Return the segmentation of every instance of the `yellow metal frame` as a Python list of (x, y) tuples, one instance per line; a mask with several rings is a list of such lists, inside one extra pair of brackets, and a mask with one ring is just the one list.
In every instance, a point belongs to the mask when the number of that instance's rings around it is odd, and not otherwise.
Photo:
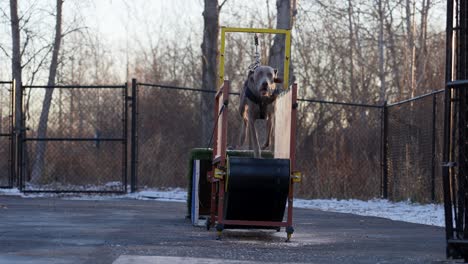
[(221, 27), (221, 44), (219, 56), (219, 71), (218, 86), (219, 88), (224, 81), (225, 67), (224, 63), (225, 47), (225, 37), (226, 33), (252, 33), (275, 34), (285, 34), (285, 47), (284, 62), (283, 85), (284, 90), (289, 88), (289, 67), (290, 63), (291, 43), (291, 31), (283, 29), (272, 29), (250, 28)]

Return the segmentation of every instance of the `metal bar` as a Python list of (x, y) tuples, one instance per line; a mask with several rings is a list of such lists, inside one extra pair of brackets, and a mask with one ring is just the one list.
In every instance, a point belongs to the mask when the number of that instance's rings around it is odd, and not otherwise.
[(432, 155), (431, 162), (431, 201), (435, 203), (435, 171), (436, 167), (435, 162), (436, 155), (435, 151), (436, 141), (436, 106), (437, 108), (436, 94), (433, 95), (432, 118), (432, 152), (431, 157)]
[[(452, 206), (449, 167), (445, 166), (444, 165), (442, 177), (443, 181), (444, 199), (445, 223), (446, 239), (453, 239), (453, 225)], [(452, 80), (452, 51), (453, 29), (452, 31), (453, 23), (453, 0), (448, 0), (447, 3), (446, 37), (446, 55), (445, 78), (446, 84)], [(444, 106), (444, 131), (443, 154), (443, 162), (445, 163), (449, 162), (450, 156), (450, 146), (451, 126), (450, 122), (451, 116), (451, 89), (447, 86), (445, 87)], [(450, 246), (447, 244), (446, 252), (447, 256), (450, 256)]]
[(179, 90), (189, 91), (200, 92), (211, 93), (215, 93), (217, 92), (213, 90), (203, 89), (194, 88), (177, 86), (166, 85), (158, 84), (140, 83), (135, 84), (139, 86), (144, 86), (158, 88), (164, 89)]
[(13, 135), (13, 134), (0, 133), (0, 137), (9, 137)]
[(124, 187), (124, 192), (127, 193), (127, 186), (128, 180), (127, 176), (128, 170), (128, 120), (128, 87), (128, 83), (125, 83), (125, 88), (122, 95), (123, 97), (123, 118), (122, 122), (123, 128), (123, 136), (124, 140), (122, 143), (123, 147), (122, 162), (122, 180)]
[(468, 244), (468, 240), (451, 239), (450, 239), (446, 242), (450, 243), (457, 244)]
[(220, 163), (220, 165), (224, 167), (226, 164), (226, 158), (227, 138), (228, 116), (228, 107), (229, 97), (228, 93), (230, 89), (230, 81), (226, 80), (225, 82), (224, 80), (223, 94), (222, 99), (224, 100), (220, 103), (222, 103), (224, 108), (223, 111), (221, 118), (222, 127), (221, 128), (221, 155), (222, 159)]
[[(298, 84), (294, 83), (291, 92), (292, 92), (291, 97), (292, 102), (291, 106), (292, 106), (290, 118), (291, 125), (290, 130), (290, 143), (289, 141), (290, 147), (289, 151), (290, 153), (290, 161), (291, 171), (296, 171), (296, 136), (297, 114), (297, 85)], [(287, 207), (288, 216), (287, 217), (287, 225), (292, 228), (293, 220), (293, 210), (294, 188), (294, 182), (292, 178), (290, 178), (288, 194)]]
[(12, 84), (12, 81), (0, 81), (0, 84)]
[(15, 155), (16, 147), (16, 143), (15, 128), (14, 124), (15, 116), (15, 80), (11, 81), (10, 92), (10, 99), (9, 120), (10, 130), (11, 136), (9, 144), (10, 144), (10, 186), (13, 187), (16, 179), (16, 153)]
[[(215, 169), (217, 165), (212, 162), (212, 168), (210, 176), (211, 188), (211, 195), (212, 197), (210, 207), (210, 222), (211, 226), (214, 226), (216, 222), (218, 208), (217, 210), (217, 201), (219, 204), (218, 197), (216, 192), (220, 185), (218, 180), (214, 178)], [(214, 117), (213, 130), (214, 130), (213, 134), (213, 138), (212, 145), (213, 143), (212, 160), (213, 162), (216, 160), (218, 149), (218, 141), (219, 139), (217, 131), (218, 122), (217, 118), (219, 114), (218, 115), (220, 101), (216, 93), (215, 99), (214, 110)]]
[(11, 152), (12, 162), (11, 160), (12, 174), (12, 178), (14, 183), (16, 180), (16, 185), (20, 184), (19, 183), (18, 164), (17, 159), (18, 155), (17, 153), (18, 149), (17, 147), (18, 143), (18, 139), (16, 129), (16, 123), (15, 125), (17, 115), (16, 108), (16, 90), (17, 88), (15, 79), (13, 79), (11, 86), (11, 97), (10, 120), (11, 134), (12, 132), (11, 147), (12, 147)]
[(381, 190), (382, 198), (387, 199), (388, 199), (388, 110), (386, 101), (385, 101), (382, 109), (382, 113), (383, 117), (382, 118), (383, 122), (382, 129), (382, 169)]
[(74, 89), (72, 88), (81, 89), (125, 89), (125, 86), (119, 85), (56, 85), (52, 86), (44, 85), (26, 85), (22, 87), (25, 88), (39, 88), (48, 89), (63, 88), (67, 88)]
[(24, 141), (90, 141), (94, 142), (107, 141), (125, 141), (125, 138), (24, 138)]
[(375, 105), (365, 104), (355, 103), (337, 102), (324, 100), (314, 99), (310, 99), (300, 98), (296, 100), (302, 102), (307, 102), (325, 104), (339, 105), (350, 106), (360, 107), (375, 108), (382, 108), (382, 106), (380, 105)]
[(220, 50), (218, 55), (219, 67), (219, 72), (217, 84), (216, 84), (218, 88), (224, 81), (225, 67), (225, 41), (226, 43), (225, 38), (226, 29), (228, 29), (229, 28), (221, 27), (221, 31)]
[(137, 189), (137, 184), (136, 186), (137, 178), (136, 180), (137, 174), (137, 162), (136, 158), (137, 152), (137, 136), (138, 138), (137, 131), (137, 84), (136, 79), (132, 79), (131, 104), (131, 193), (135, 192)]
[(291, 54), (291, 34), (290, 30), (286, 30), (285, 35), (285, 47), (284, 62), (283, 83), (283, 87), (285, 90), (289, 88), (289, 69)]
[(271, 29), (249, 28), (225, 27), (221, 27), (221, 35), (219, 57), (219, 72), (217, 85), (218, 87), (223, 83), (225, 74), (225, 51), (226, 37), (226, 33), (234, 33), (232, 32), (241, 33), (254, 33), (277, 34), (285, 34), (285, 49), (284, 60), (283, 85), (284, 89), (289, 89), (289, 67), (291, 54), (290, 44), (291, 46), (291, 33), (289, 29)]
[(98, 191), (100, 190), (22, 190), (23, 193), (97, 193), (120, 194), (125, 194), (125, 192), (121, 190), (114, 191), (104, 190)]
[(223, 224), (228, 225), (238, 225), (255, 226), (259, 226), (278, 227), (287, 227), (288, 225), (288, 223), (284, 222), (264, 221), (259, 221), (239, 220), (223, 220)]
[(410, 102), (418, 100), (426, 97), (431, 96), (435, 94), (443, 93), (446, 90), (442, 89), (439, 89), (441, 90), (434, 91), (430, 93), (425, 94), (408, 99), (394, 103), (386, 105), (388, 106), (386, 107), (391, 107), (396, 106)]
[(468, 80), (456, 80), (448, 82), (446, 84), (447, 87), (454, 88), (458, 88), (460, 86), (467, 86), (468, 84)]
[(14, 94), (19, 94), (22, 98), (15, 98), (15, 104), (17, 101), (20, 105), (15, 108), (19, 108), (19, 112), (15, 110), (16, 115), (20, 115), (18, 118), (20, 124), (16, 124), (15, 131), (17, 135), (16, 140), (17, 140), (16, 144), (17, 149), (16, 152), (17, 171), (19, 179), (19, 187), (20, 191), (23, 191), (25, 187), (25, 164), (24, 160), (26, 155), (25, 154), (24, 147), (26, 135), (24, 128), (25, 128), (25, 123), (26, 117), (25, 119), (24, 104), (24, 89), (22, 83), (21, 83), (15, 88), (20, 90)]
[(257, 33), (276, 34), (288, 34), (286, 33), (290, 30), (284, 29), (275, 29), (255, 28), (248, 28), (230, 27), (221, 27), (221, 30), (225, 32), (229, 32), (246, 33)]

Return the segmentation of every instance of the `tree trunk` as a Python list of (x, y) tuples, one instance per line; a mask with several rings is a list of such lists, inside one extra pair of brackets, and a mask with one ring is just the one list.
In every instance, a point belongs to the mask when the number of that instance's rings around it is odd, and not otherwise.
[[(295, 4), (296, 6), (296, 0), (276, 0), (277, 14), (277, 20), (276, 29), (290, 29), (292, 28), (296, 11)], [(270, 50), (268, 63), (270, 66), (278, 69), (278, 76), (282, 77), (284, 73), (284, 64), (285, 42), (285, 35), (279, 34), (275, 35), (273, 45)], [(292, 84), (295, 80), (292, 63), (290, 63), (289, 84)], [(285, 82), (288, 80), (284, 80)]]
[(427, 29), (428, 17), (431, 4), (431, 0), (422, 0), (421, 15), (420, 33), (419, 40), (419, 50), (417, 64), (417, 69), (416, 88), (419, 87), (422, 82), (426, 79), (425, 76), (427, 60)]
[[(18, 143), (20, 139), (19, 137), (21, 126), (21, 116), (22, 108), (21, 110), (22, 92), (22, 68), (21, 61), (20, 38), (20, 32), (18, 12), (18, 5), (17, 0), (10, 0), (10, 13), (11, 21), (12, 43), (12, 77), (15, 82), (16, 86), (14, 91), (15, 103), (14, 101), (15, 109), (13, 110), (14, 118), (14, 129), (15, 133), (14, 142), (14, 153), (13, 162), (16, 164), (19, 154)], [(16, 165), (15, 167), (15, 174), (18, 173)]]
[[(51, 62), (49, 70), (48, 86), (55, 86), (55, 81), (58, 64), (58, 56), (60, 48), (62, 36), (62, 8), (63, 0), (57, 0), (56, 5), (57, 10), (56, 19), (55, 36), (53, 49)], [(31, 182), (38, 183), (41, 178), (43, 171), (44, 165), (44, 161), (46, 149), (46, 141), (37, 141), (34, 164), (32, 169)], [(38, 126), (37, 137), (42, 138), (46, 137), (47, 133), (47, 125), (49, 116), (49, 112), (51, 104), (53, 92), (54, 89), (46, 89), (43, 104), (42, 110)]]
[(384, 47), (384, 7), (382, 1), (384, 0), (378, 0), (378, 8), (379, 30), (378, 40), (379, 60), (379, 73), (380, 87), (379, 100), (381, 104), (383, 104), (385, 100), (386, 95), (385, 78), (385, 71), (384, 64), (385, 66)]
[(350, 61), (349, 68), (349, 81), (350, 93), (351, 101), (355, 101), (357, 100), (356, 95), (356, 87), (354, 75), (354, 54), (355, 42), (354, 35), (353, 14), (353, 8), (352, 1), (348, 0), (348, 8), (347, 10), (348, 14), (348, 19), (349, 41), (349, 57)]
[(415, 58), (415, 43), (414, 39), (415, 31), (415, 3), (411, 0), (406, 0), (405, 10), (406, 12), (406, 18), (407, 42), (407, 58), (410, 58), (410, 63), (409, 76), (408, 81), (410, 85), (410, 89), (411, 97), (415, 97), (415, 71), (416, 65)]
[[(218, 43), (219, 21), (219, 9), (218, 0), (204, 0), (204, 10), (203, 14), (204, 22), (203, 41), (201, 46), (202, 52), (202, 89), (217, 90), (217, 53)], [(213, 97), (211, 93), (201, 93), (201, 110), (202, 132), (202, 139), (203, 144), (207, 144), (210, 138), (212, 132), (213, 116)]]
[[(388, 42), (387, 45), (389, 52), (389, 60), (391, 63), (390, 67), (392, 70), (392, 75), (393, 85), (396, 87), (397, 99), (400, 99), (403, 94), (403, 88), (401, 75), (398, 60), (398, 53), (396, 47), (395, 34), (393, 30), (393, 19), (391, 11), (385, 19), (385, 29), (388, 37), (387, 38)], [(387, 1), (387, 9), (391, 9), (390, 8)]]

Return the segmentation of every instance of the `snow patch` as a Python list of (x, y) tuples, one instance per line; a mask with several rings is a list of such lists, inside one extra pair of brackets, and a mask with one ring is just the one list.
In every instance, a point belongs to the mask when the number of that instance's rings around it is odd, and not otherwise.
[(343, 213), (347, 213), (364, 216), (372, 216), (385, 218), (393, 220), (421, 224), (445, 227), (444, 212), (444, 208), (442, 204), (428, 204), (424, 205), (410, 202), (411, 201), (397, 202), (391, 202), (387, 200), (379, 199), (375, 199), (367, 201), (357, 200), (339, 200), (333, 199), (329, 200), (321, 199), (308, 200), (302, 199), (294, 199), (294, 207), (299, 208), (314, 209), (324, 211)]
[(18, 190), (20, 189), (15, 188), (7, 189), (0, 188), (0, 195), (9, 196), (23, 196), (23, 194)]

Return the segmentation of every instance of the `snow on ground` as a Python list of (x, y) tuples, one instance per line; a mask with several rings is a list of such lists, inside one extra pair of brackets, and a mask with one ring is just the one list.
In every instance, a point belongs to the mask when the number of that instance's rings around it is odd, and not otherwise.
[[(355, 200), (340, 200), (332, 199), (328, 200), (318, 199), (309, 200), (301, 199), (294, 199), (294, 206), (297, 208), (302, 208), (341, 213), (347, 213), (365, 216), (373, 216), (385, 218), (398, 221), (402, 221), (421, 224), (439, 226), (444, 227), (444, 209), (442, 204), (430, 204), (424, 205), (408, 202), (391, 202), (387, 200), (379, 199), (375, 199), (367, 201)], [(166, 189), (147, 189), (135, 193), (110, 195), (88, 194), (53, 194), (45, 193), (23, 194), (17, 189), (0, 189), (0, 195), (8, 195), (19, 196), (27, 198), (46, 197), (59, 197), (64, 199), (81, 200), (93, 200), (132, 199), (182, 202), (186, 202), (187, 198), (187, 190), (180, 188), (168, 188)]]
[(445, 227), (444, 212), (444, 208), (442, 204), (430, 204), (422, 205), (408, 201), (402, 202), (393, 202), (381, 199), (375, 199), (367, 201), (355, 200), (338, 200), (334, 199), (328, 200), (323, 200), (317, 199), (313, 200), (295, 199), (294, 202), (294, 206), (298, 208), (317, 209), (317, 210), (342, 213), (347, 213), (365, 216), (374, 216), (399, 221)]

